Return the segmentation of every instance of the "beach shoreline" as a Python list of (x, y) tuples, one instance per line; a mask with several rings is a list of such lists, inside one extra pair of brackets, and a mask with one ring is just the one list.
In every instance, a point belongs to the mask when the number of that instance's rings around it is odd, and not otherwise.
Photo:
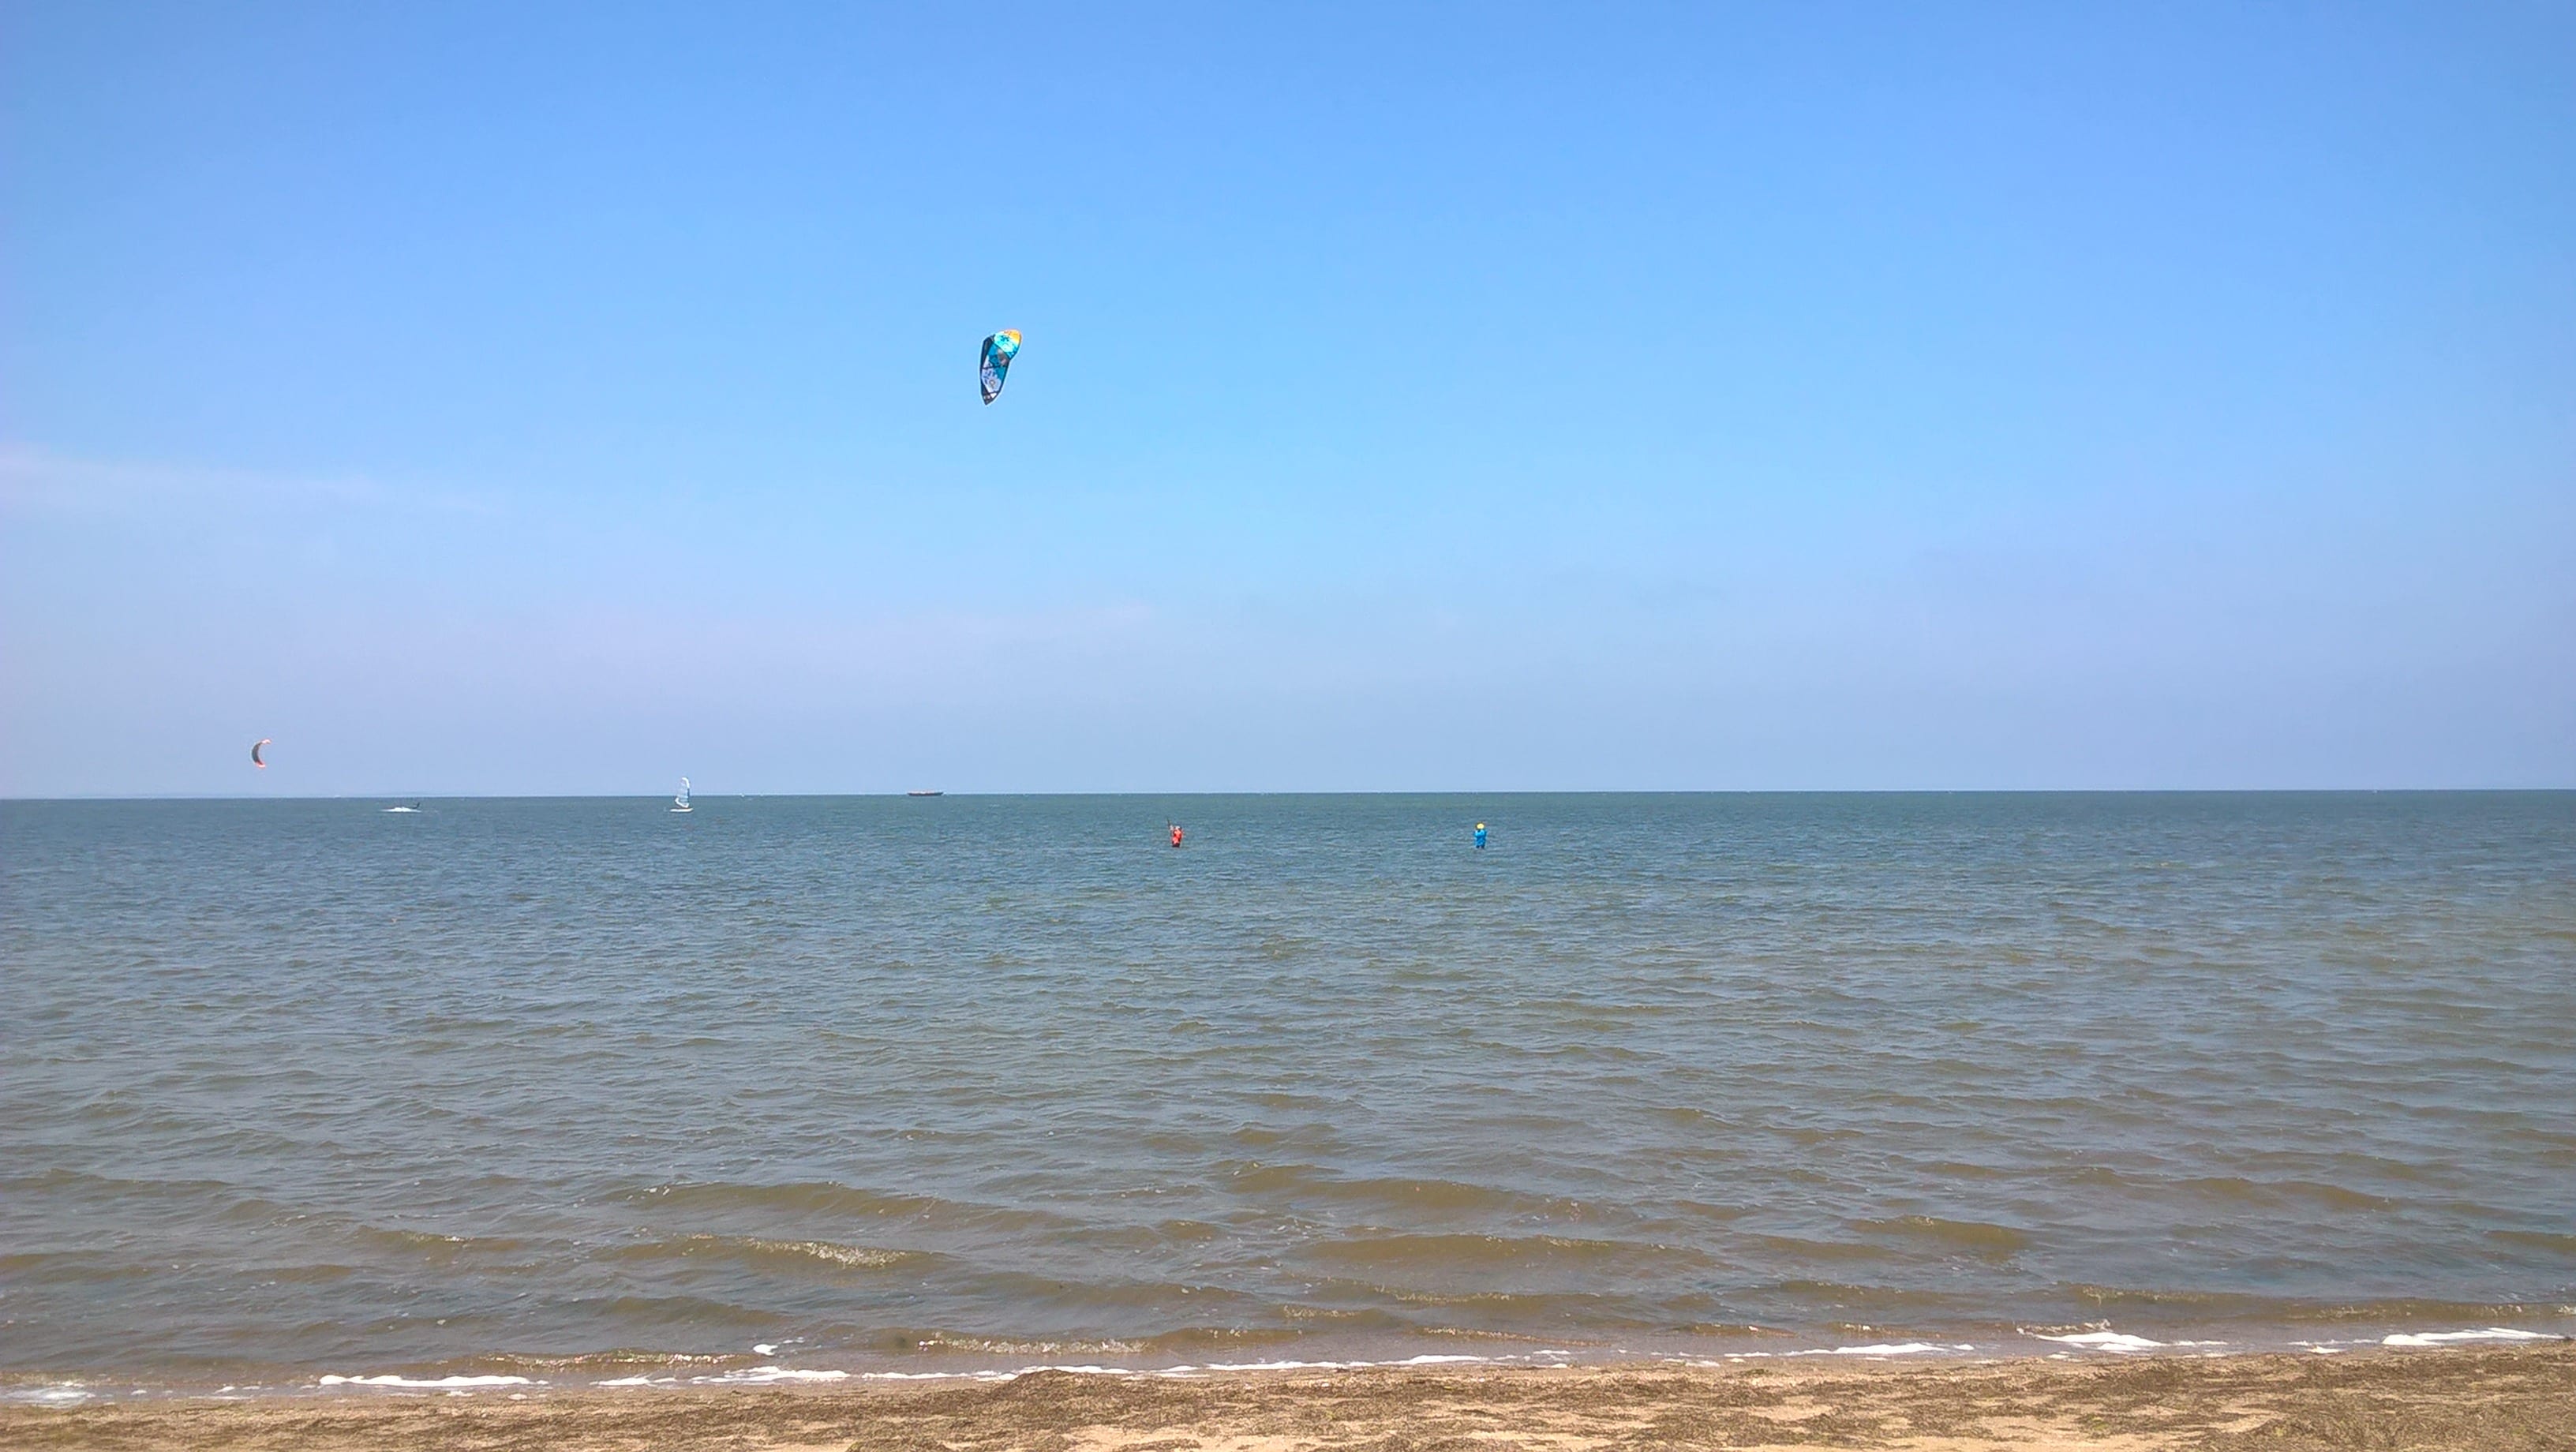
[(556, 1448), (595, 1452), (650, 1448), (841, 1449), (1217, 1449), (1239, 1452), (1345, 1447), (1889, 1447), (1961, 1452), (1990, 1448), (2564, 1448), (2576, 1444), (2576, 1343), (2558, 1342), (2345, 1353), (1902, 1361), (1312, 1368), (1188, 1376), (1032, 1371), (1004, 1380), (846, 1381), (737, 1386), (387, 1388), (350, 1386), (314, 1393), (0, 1406), (0, 1445), (93, 1452), (127, 1449)]

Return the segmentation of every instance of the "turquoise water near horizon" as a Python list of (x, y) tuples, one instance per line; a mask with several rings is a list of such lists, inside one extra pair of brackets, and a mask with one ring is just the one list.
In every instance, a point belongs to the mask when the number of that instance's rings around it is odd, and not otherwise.
[(2565, 1335), (2576, 1318), (2576, 793), (2044, 794), (779, 798), (434, 800), (412, 815), (364, 801), (0, 802), (0, 1374), (202, 1380), (539, 1367), (607, 1379), (653, 1368), (911, 1370), (1069, 1360), (1131, 1365), (1435, 1354), (1604, 1356), (1912, 1346), (2077, 1352), (2124, 1344), (2335, 1345), (2496, 1328)]

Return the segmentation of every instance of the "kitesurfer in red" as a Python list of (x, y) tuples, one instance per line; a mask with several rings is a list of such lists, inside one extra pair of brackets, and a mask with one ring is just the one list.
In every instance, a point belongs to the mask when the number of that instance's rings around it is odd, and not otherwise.
[(1171, 824), (1169, 828), (1170, 834), (1170, 845), (1176, 849), (1183, 845), (1184, 831), (1178, 824)]

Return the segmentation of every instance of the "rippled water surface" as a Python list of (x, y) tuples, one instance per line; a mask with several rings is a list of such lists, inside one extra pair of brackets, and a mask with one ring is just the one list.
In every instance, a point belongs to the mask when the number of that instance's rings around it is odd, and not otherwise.
[(755, 799), (428, 802), (416, 816), (361, 802), (0, 804), (0, 1369), (200, 1373), (461, 1367), (627, 1351), (878, 1369), (1033, 1356), (1145, 1364), (1342, 1354), (2001, 1342), (2108, 1327), (2147, 1339), (2294, 1340), (2461, 1326), (2576, 1327), (2576, 794), (2321, 796), (1683, 796)]

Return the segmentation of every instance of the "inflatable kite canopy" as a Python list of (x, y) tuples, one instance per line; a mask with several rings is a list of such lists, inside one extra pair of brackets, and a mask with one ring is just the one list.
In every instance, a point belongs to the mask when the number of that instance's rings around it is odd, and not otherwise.
[(1003, 388), (1009, 366), (1021, 346), (1021, 334), (1015, 330), (1003, 330), (989, 336), (982, 343), (979, 358), (979, 378), (982, 400), (987, 406), (996, 400)]

